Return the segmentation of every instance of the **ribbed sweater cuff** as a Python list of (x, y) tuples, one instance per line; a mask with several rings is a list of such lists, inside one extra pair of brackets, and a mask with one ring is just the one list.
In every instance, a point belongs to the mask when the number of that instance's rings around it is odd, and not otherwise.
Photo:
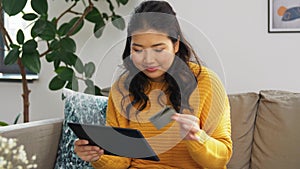
[(91, 163), (93, 167), (94, 168), (106, 166), (104, 165), (107, 164), (109, 160), (108, 158), (103, 158), (103, 156), (101, 157), (96, 161), (92, 162)]
[(202, 144), (204, 144), (209, 138), (209, 137), (204, 130), (200, 130), (200, 131), (196, 133), (196, 135), (198, 139), (198, 141)]

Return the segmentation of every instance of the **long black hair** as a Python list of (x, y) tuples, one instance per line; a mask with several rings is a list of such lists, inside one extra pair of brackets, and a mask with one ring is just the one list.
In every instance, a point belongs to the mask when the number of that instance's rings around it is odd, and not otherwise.
[[(149, 99), (145, 92), (150, 85), (148, 77), (141, 71), (136, 68), (131, 59), (129, 60), (131, 48), (131, 36), (135, 31), (152, 29), (161, 32), (166, 33), (168, 37), (174, 44), (179, 41), (179, 49), (171, 66), (164, 76), (167, 87), (165, 91), (168, 95), (171, 103), (173, 107), (177, 112), (182, 113), (182, 110), (186, 108), (193, 112), (189, 104), (189, 98), (191, 94), (195, 89), (197, 85), (197, 76), (199, 76), (201, 71), (201, 66), (197, 56), (189, 43), (185, 40), (175, 13), (170, 4), (164, 1), (144, 1), (136, 8), (132, 17), (128, 24), (127, 33), (128, 34), (124, 51), (122, 56), (124, 65), (127, 71), (125, 72), (126, 76), (124, 87), (129, 90), (129, 97), (131, 97), (131, 104), (127, 105), (125, 110), (128, 120), (130, 115), (130, 110), (133, 106), (137, 105), (136, 115), (146, 107)], [(192, 55), (200, 67), (198, 73), (194, 74), (189, 67), (189, 63), (190, 62)], [(123, 102), (124, 103), (125, 97), (123, 97), (122, 106), (124, 108)]]

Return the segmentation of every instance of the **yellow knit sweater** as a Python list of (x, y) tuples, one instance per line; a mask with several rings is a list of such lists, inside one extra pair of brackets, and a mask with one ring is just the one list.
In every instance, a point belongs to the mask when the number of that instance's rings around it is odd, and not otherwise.
[[(162, 91), (166, 88), (166, 84), (157, 82), (151, 82), (151, 88), (145, 93), (150, 97), (146, 108), (136, 116), (132, 109), (129, 124), (123, 109), (121, 103), (123, 96), (128, 94), (123, 85), (124, 78), (119, 81), (119, 83), (115, 83), (112, 87), (109, 98), (107, 112), (107, 125), (121, 127), (132, 128), (140, 130), (159, 157), (160, 162), (106, 155), (101, 156), (99, 160), (91, 163), (94, 168), (120, 169), (131, 168), (135, 168), (152, 169), (156, 168), (163, 169), (169, 169), (182, 168), (186, 169), (205, 168), (225, 168), (231, 156), (232, 150), (230, 112), (229, 102), (225, 91), (218, 77), (210, 70), (202, 66), (201, 73), (198, 79), (198, 84), (197, 88), (192, 94), (189, 100), (190, 104), (194, 110), (193, 114), (200, 118), (200, 124), (201, 132), (196, 134), (200, 137), (199, 141), (194, 141), (182, 140), (180, 136), (178, 123), (173, 121), (163, 128), (158, 131), (147, 119), (164, 107), (158, 101), (171, 105), (168, 97), (164, 95), (161, 98)], [(190, 69), (195, 73), (199, 71), (199, 66), (190, 62)], [(131, 102), (129, 96), (122, 105), (126, 105)], [(188, 110), (183, 113), (191, 113)]]

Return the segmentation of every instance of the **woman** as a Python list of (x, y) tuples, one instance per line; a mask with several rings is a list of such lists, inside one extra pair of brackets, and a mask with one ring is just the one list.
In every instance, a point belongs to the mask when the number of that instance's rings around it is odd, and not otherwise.
[[(231, 156), (232, 150), (230, 114), (230, 110), (227, 95), (218, 77), (211, 71), (200, 64), (194, 51), (184, 37), (182, 33), (175, 13), (170, 5), (164, 1), (144, 1), (136, 8), (128, 26), (128, 36), (123, 56), (123, 63), (126, 70), (113, 85), (110, 92), (107, 111), (107, 125), (112, 126), (137, 129), (141, 131), (160, 158), (160, 162), (105, 155), (103, 150), (95, 146), (88, 146), (88, 140), (76, 140), (75, 145), (75, 151), (81, 159), (91, 162), (94, 168), (193, 168), (225, 168)], [(148, 119), (167, 106), (178, 112), (171, 116), (172, 121), (158, 130)]]

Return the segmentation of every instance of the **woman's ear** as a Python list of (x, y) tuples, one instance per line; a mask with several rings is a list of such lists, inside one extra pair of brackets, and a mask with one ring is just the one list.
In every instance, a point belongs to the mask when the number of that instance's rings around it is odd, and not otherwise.
[(179, 50), (180, 42), (180, 38), (178, 35), (178, 38), (176, 42), (174, 44), (174, 51), (176, 54)]

